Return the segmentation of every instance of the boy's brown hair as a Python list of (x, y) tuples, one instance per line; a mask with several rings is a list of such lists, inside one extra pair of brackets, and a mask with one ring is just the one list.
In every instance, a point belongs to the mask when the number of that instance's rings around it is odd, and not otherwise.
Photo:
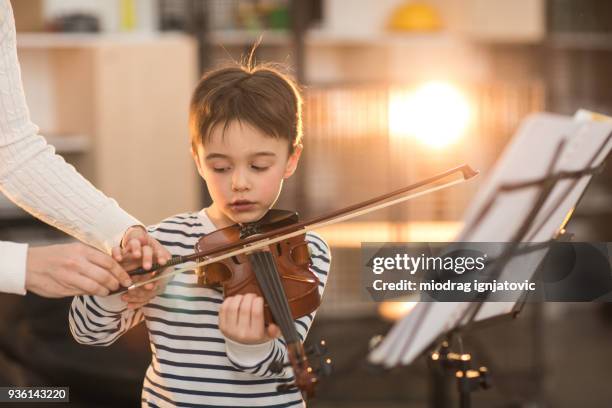
[(301, 144), (302, 134), (302, 98), (296, 85), (290, 78), (271, 66), (262, 65), (254, 66), (249, 64), (222, 68), (211, 71), (203, 76), (196, 87), (191, 100), (190, 109), (190, 128), (192, 148), (196, 151), (199, 144), (204, 145), (209, 139), (214, 128), (221, 124), (224, 132), (233, 120), (245, 122), (270, 136), (287, 140), (289, 144), (289, 153), (292, 154), (297, 146)]

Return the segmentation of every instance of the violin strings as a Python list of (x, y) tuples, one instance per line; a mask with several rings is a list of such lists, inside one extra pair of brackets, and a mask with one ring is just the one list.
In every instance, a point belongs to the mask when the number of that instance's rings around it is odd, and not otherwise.
[(282, 283), (278, 269), (275, 264), (274, 259), (270, 253), (265, 253), (264, 255), (266, 260), (268, 261), (271, 278), (275, 285), (277, 289), (277, 293), (281, 294), (280, 300), (283, 305), (283, 312), (287, 321), (293, 328), (293, 317), (291, 314), (291, 309), (289, 305), (289, 300), (286, 293)]
[(269, 283), (273, 290), (273, 295), (276, 299), (278, 305), (278, 309), (281, 315), (280, 318), (285, 328), (285, 340), (288, 342), (293, 342), (297, 341), (297, 336), (291, 313), (290, 308), (284, 289), (280, 280), (280, 276), (272, 255), (268, 252), (260, 252), (261, 258), (267, 266), (263, 271)]
[(283, 319), (287, 326), (288, 334), (289, 338), (284, 338), (289, 342), (293, 342), (297, 341), (297, 334), (295, 330), (295, 326), (293, 322), (293, 318), (285, 290), (282, 284), (279, 273), (271, 253), (267, 252), (262, 252), (262, 258), (266, 261), (267, 267), (265, 271), (274, 288), (274, 293), (279, 297), (278, 301), (282, 304), (280, 310), (283, 315)]
[(267, 256), (269, 254), (259, 251), (258, 256), (262, 265), (262, 273), (268, 287), (271, 291), (271, 295), (279, 315), (274, 316), (277, 323), (282, 329), (283, 333), (287, 341), (291, 341), (288, 337), (290, 337), (290, 326), (288, 323), (287, 317), (284, 306), (282, 301), (283, 293), (279, 291), (275, 281), (273, 278), (274, 272), (270, 267)]
[(279, 326), (284, 337), (288, 341), (287, 337), (290, 337), (290, 329), (282, 312), (282, 307), (279, 301), (279, 297), (274, 292), (270, 279), (270, 274), (266, 273), (262, 257), (262, 253), (258, 251), (252, 254), (251, 257), (253, 260), (254, 268), (258, 282), (259, 283), (265, 298), (269, 306), (275, 321)]

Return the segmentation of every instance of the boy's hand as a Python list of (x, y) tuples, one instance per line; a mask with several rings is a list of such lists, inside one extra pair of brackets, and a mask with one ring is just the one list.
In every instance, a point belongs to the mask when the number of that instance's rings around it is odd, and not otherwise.
[[(136, 309), (148, 303), (153, 298), (163, 291), (166, 282), (165, 278), (160, 280), (146, 284), (146, 285), (130, 290), (122, 295), (120, 298), (128, 304), (128, 309)], [(121, 249), (121, 266), (127, 270), (133, 270), (141, 265), (142, 251), (136, 256), (131, 248)], [(150, 279), (155, 276), (163, 272), (163, 269), (143, 275), (132, 276), (131, 278), (134, 283)]]
[(251, 294), (228, 297), (224, 301), (219, 311), (219, 328), (226, 338), (242, 344), (258, 344), (263, 343), (280, 336), (280, 330), (277, 325), (271, 324), (266, 328), (264, 322), (264, 298)]
[(144, 227), (140, 226), (131, 226), (125, 233), (122, 239), (120, 247), (116, 247), (112, 249), (112, 255), (118, 262), (122, 262), (122, 250), (129, 250), (133, 256), (137, 258), (142, 258), (141, 266), (145, 269), (150, 269), (154, 261), (164, 266), (171, 258), (171, 254), (155, 239), (149, 235)]
[[(151, 268), (154, 256), (159, 265), (165, 265), (172, 256), (159, 242), (150, 236), (142, 226), (135, 226), (129, 228), (126, 232), (121, 243), (121, 247), (113, 247), (112, 252), (113, 258), (118, 261), (125, 270), (132, 270), (141, 266), (145, 269)], [(165, 284), (165, 279), (147, 284), (143, 286), (129, 291), (121, 296), (122, 300), (128, 303), (128, 309), (136, 309), (146, 304), (153, 298), (163, 291)], [(133, 282), (137, 282), (149, 279), (157, 274), (161, 273), (163, 269), (149, 274), (131, 277)]]
[[(127, 303), (128, 309), (136, 309), (145, 305), (153, 298), (162, 293), (165, 287), (166, 280), (163, 277), (162, 279), (128, 291), (121, 296), (122, 300)], [(134, 283), (149, 279), (157, 274), (162, 272), (163, 270), (147, 274), (133, 277)]]

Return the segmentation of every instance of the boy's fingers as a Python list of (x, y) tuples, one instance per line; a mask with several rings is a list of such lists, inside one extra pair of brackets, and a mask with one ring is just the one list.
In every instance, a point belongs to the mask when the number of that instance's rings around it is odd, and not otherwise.
[(255, 295), (250, 293), (244, 296), (242, 301), (240, 305), (240, 308), (238, 312), (238, 317), (237, 324), (243, 327), (247, 327), (247, 328), (251, 326), (251, 311)]
[(152, 294), (157, 290), (158, 286), (157, 282), (153, 282), (143, 285), (145, 286), (138, 287), (128, 293), (144, 297), (151, 297)]
[(130, 247), (126, 244), (126, 246), (121, 249), (121, 253), (122, 257), (129, 256), (127, 255), (132, 256)]
[(131, 239), (126, 246), (133, 255), (134, 257), (139, 258), (141, 257), (141, 244), (139, 240), (137, 239)]
[(225, 327), (226, 311), (225, 307), (226, 305), (225, 301), (224, 301), (219, 308), (218, 317), (219, 315), (219, 329), (223, 334), (225, 331)]
[(157, 240), (153, 239), (151, 239), (151, 246), (153, 247), (154, 253), (158, 263), (162, 265), (164, 265), (171, 259), (171, 255), (169, 251), (160, 244)]
[(280, 331), (279, 327), (274, 324), (270, 324), (267, 329), (268, 336), (272, 338), (273, 339), (280, 337), (281, 332)]
[(131, 310), (137, 309), (145, 305), (147, 303), (143, 302), (128, 302), (127, 308)]
[(136, 303), (140, 304), (144, 304), (148, 302), (148, 299), (144, 299), (140, 297), (136, 296), (125, 296), (127, 297), (122, 297), (122, 299), (123, 301), (128, 303), (128, 304), (132, 303), (132, 304)]
[(226, 323), (228, 327), (236, 326), (238, 322), (238, 313), (243, 297), (242, 295), (237, 295), (226, 299), (227, 304), (226, 309), (227, 318)]
[(147, 270), (151, 268), (153, 259), (153, 251), (151, 247), (149, 246), (143, 246), (142, 249), (142, 265), (145, 270)]
[(264, 325), (264, 301), (263, 297), (257, 296), (253, 301), (251, 309), (251, 327), (254, 329), (261, 329)]
[[(147, 291), (140, 289), (142, 288), (137, 288), (126, 293), (122, 295), (121, 299), (126, 302), (131, 303), (138, 303), (145, 304), (149, 302), (153, 298), (158, 295), (156, 291)], [(154, 288), (157, 289), (157, 285), (154, 285)]]

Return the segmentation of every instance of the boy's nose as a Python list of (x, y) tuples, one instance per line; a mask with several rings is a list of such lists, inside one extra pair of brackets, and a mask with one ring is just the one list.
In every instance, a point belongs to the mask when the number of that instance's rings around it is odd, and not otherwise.
[(249, 183), (247, 178), (243, 172), (237, 171), (235, 173), (234, 171), (234, 176), (232, 179), (232, 191), (238, 191), (236, 192), (249, 190)]

